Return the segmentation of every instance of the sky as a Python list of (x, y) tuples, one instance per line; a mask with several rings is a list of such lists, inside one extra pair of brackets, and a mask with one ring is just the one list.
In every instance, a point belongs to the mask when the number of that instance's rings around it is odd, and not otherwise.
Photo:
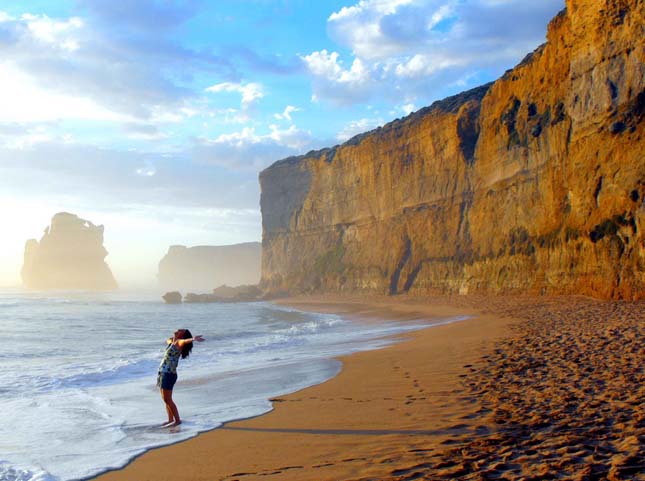
[(65, 211), (105, 226), (106, 259), (121, 286), (155, 285), (158, 263), (171, 245), (221, 245), (262, 240), (258, 173), (279, 159), (334, 145), (459, 92), (496, 79), (544, 41), (548, 22), (564, 5), (564, 0), (310, 0), (1, 0), (0, 5), (0, 220), (0, 286), (19, 285), (25, 240), (40, 237), (55, 213)]

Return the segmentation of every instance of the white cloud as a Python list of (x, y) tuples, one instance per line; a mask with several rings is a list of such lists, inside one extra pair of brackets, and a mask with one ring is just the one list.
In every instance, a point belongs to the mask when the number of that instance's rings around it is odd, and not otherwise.
[(353, 121), (347, 125), (338, 133), (336, 137), (339, 142), (344, 142), (348, 140), (356, 135), (366, 132), (375, 128), (384, 123), (382, 119), (371, 119), (363, 118), (359, 120)]
[(564, 6), (564, 0), (542, 0), (538, 2), (527, 2), (523, 0), (474, 0), (467, 2), (459, 0), (361, 0), (357, 3), (343, 8), (328, 17), (328, 32), (335, 41), (351, 51), (351, 68), (344, 68), (339, 53), (325, 50), (317, 51), (301, 57), (311, 77), (313, 89), (312, 101), (328, 100), (336, 103), (347, 104), (358, 103), (377, 96), (388, 97), (391, 101), (404, 96), (415, 102), (426, 102), (453, 93), (448, 87), (457, 85), (458, 80), (480, 73), (490, 79), (510, 68), (544, 40), (548, 21)]
[(370, 75), (363, 61), (359, 58), (355, 58), (349, 69), (344, 69), (338, 60), (339, 54), (335, 52), (328, 53), (327, 50), (322, 50), (303, 57), (302, 58), (308, 69), (314, 76), (323, 77), (332, 82), (343, 84), (354, 87), (362, 85), (369, 81)]
[(395, 74), (399, 77), (407, 77), (411, 78), (423, 76), (429, 76), (436, 72), (462, 65), (466, 63), (465, 59), (456, 57), (443, 57), (439, 55), (429, 55), (417, 54), (412, 57), (399, 63), (395, 68)]
[(222, 134), (213, 139), (201, 138), (194, 150), (194, 157), (201, 162), (226, 166), (230, 169), (251, 170), (256, 172), (261, 169), (282, 158), (298, 154), (313, 147), (313, 140), (310, 132), (302, 130), (293, 125), (286, 129), (279, 129), (276, 125), (271, 125), (269, 134), (258, 134), (253, 127), (245, 127), (240, 131), (226, 134)]
[(80, 96), (73, 96), (57, 92), (40, 86), (29, 76), (8, 62), (0, 63), (0, 122), (45, 122), (66, 119), (99, 120), (123, 121), (128, 120), (126, 116), (109, 110), (97, 104), (94, 100)]
[(365, 20), (395, 13), (400, 6), (414, 3), (414, 0), (360, 0), (358, 4), (348, 7), (342, 7), (340, 11), (332, 13), (328, 19), (330, 22), (337, 21), (343, 21), (360, 19)]
[(137, 168), (135, 172), (136, 172), (137, 175), (145, 177), (153, 177), (157, 172), (156, 168), (152, 162), (150, 161), (146, 161), (144, 167)]
[(338, 12), (331, 14), (328, 20), (329, 31), (335, 39), (341, 43), (350, 46), (356, 56), (366, 59), (384, 58), (396, 53), (399, 48), (388, 39), (382, 28), (381, 21), (384, 17), (395, 15), (399, 7), (411, 4), (413, 0), (362, 0), (357, 4), (350, 7), (344, 7)]
[(338, 103), (343, 104), (364, 100), (370, 89), (373, 75), (364, 61), (359, 58), (354, 59), (350, 68), (345, 69), (339, 59), (339, 55), (336, 51), (330, 53), (326, 50), (311, 53), (301, 58), (310, 74), (314, 83), (314, 93), (312, 97), (312, 102), (316, 102), (321, 98), (330, 99)]
[[(213, 123), (224, 124), (244, 124), (252, 120), (248, 112), (249, 111), (233, 108), (227, 108), (223, 109), (218, 109), (210, 110), (206, 115), (211, 119)], [(204, 125), (208, 127), (208, 124)]]
[(280, 130), (276, 125), (271, 125), (270, 127), (271, 133), (267, 135), (278, 144), (283, 145), (294, 150), (304, 150), (311, 142), (312, 138), (310, 132), (299, 129), (294, 125), (291, 125), (287, 130)]
[(246, 127), (241, 131), (228, 134), (222, 134), (213, 140), (207, 140), (206, 143), (217, 144), (226, 144), (231, 146), (240, 147), (256, 144), (263, 144), (272, 141), (279, 145), (294, 149), (304, 148), (310, 141), (312, 136), (309, 132), (298, 129), (296, 126), (292, 125), (286, 130), (280, 130), (276, 125), (270, 125), (270, 134), (261, 135), (256, 133), (254, 128), (250, 127)]
[(188, 119), (200, 114), (200, 111), (194, 108), (185, 106), (180, 106), (175, 108), (171, 108), (159, 106), (156, 106), (151, 109), (149, 121), (153, 123), (180, 123)]
[(246, 127), (241, 131), (228, 134), (222, 134), (212, 140), (206, 140), (206, 143), (217, 144), (227, 144), (233, 146), (241, 147), (247, 144), (259, 143), (262, 139), (262, 137), (255, 134), (255, 128)]
[(45, 15), (40, 15), (24, 14), (21, 18), (24, 22), (28, 30), (35, 39), (41, 42), (55, 46), (68, 51), (73, 51), (79, 49), (79, 40), (74, 36), (83, 28), (84, 24), (82, 20), (78, 17), (72, 17), (67, 20), (59, 20), (53, 19)]
[(54, 140), (54, 135), (43, 125), (39, 125), (32, 128), (22, 126), (20, 127), (16, 127), (14, 132), (8, 133), (0, 133), (0, 147), (17, 150), (31, 149), (38, 144)]
[(292, 121), (291, 113), (302, 111), (298, 108), (294, 106), (288, 105), (287, 105), (283, 112), (284, 113), (278, 113), (274, 114), (274, 118), (278, 120), (285, 120)]
[(409, 103), (402, 105), (400, 108), (404, 115), (408, 115), (416, 110), (416, 108), (414, 104), (412, 103)]
[(71, 17), (59, 19), (43, 15), (25, 14), (15, 17), (0, 13), (0, 25), (3, 35), (3, 57), (0, 61), (0, 122), (23, 124), (23, 133), (11, 142), (1, 139), (5, 145), (14, 148), (28, 148), (39, 142), (61, 140), (33, 134), (31, 125), (64, 121), (89, 121), (104, 122), (119, 125), (129, 139), (152, 141), (168, 138), (168, 133), (160, 130), (164, 125), (181, 123), (203, 112), (197, 96), (167, 83), (154, 62), (166, 61), (163, 49), (152, 55), (141, 55), (137, 48), (152, 50), (156, 43), (142, 40), (146, 32), (139, 32), (136, 41), (122, 36), (112, 36), (113, 32), (105, 31), (90, 18)]
[[(46, 15), (29, 13), (13, 16), (0, 12), (1, 59), (0, 86), (2, 101), (11, 97), (11, 113), (21, 99), (33, 99), (24, 112), (13, 116), (22, 121), (40, 121), (53, 118), (64, 119), (105, 120), (117, 122), (143, 121), (156, 123), (179, 122), (192, 116), (186, 109), (198, 110), (203, 94), (187, 86), (184, 80), (198, 74), (206, 75), (233, 74), (234, 69), (227, 59), (204, 51), (197, 51), (182, 45), (174, 29), (196, 12), (195, 6), (188, 5), (162, 5), (154, 0), (142, 0), (135, 2), (112, 2), (108, 0), (95, 0), (82, 7), (84, 16), (50, 17)], [(248, 90), (244, 102), (252, 101), (258, 95)], [(40, 104), (33, 119), (27, 117), (36, 104)], [(6, 91), (10, 88), (16, 90), (16, 95)], [(153, 11), (155, 22), (149, 20)]]
[(235, 92), (241, 94), (241, 106), (243, 109), (247, 109), (253, 105), (258, 100), (264, 97), (263, 88), (261, 84), (253, 82), (247, 83), (246, 84), (229, 82), (218, 83), (205, 89), (208, 92), (214, 93), (225, 92)]

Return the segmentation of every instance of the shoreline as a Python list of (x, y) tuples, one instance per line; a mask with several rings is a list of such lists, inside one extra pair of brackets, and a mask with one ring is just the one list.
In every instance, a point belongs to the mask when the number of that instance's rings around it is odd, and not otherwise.
[[(351, 474), (356, 468), (342, 474), (352, 463), (346, 459), (358, 459), (348, 453), (338, 466), (311, 452), (312, 448), (335, 451), (334, 444), (346, 445), (345, 440), (352, 440), (357, 444), (364, 444), (366, 439), (387, 439), (393, 436), (407, 441), (411, 438), (433, 436), (444, 437), (453, 431), (425, 427), (425, 423), (419, 420), (412, 422), (408, 419), (419, 415), (401, 411), (397, 419), (391, 417), (385, 422), (376, 420), (392, 413), (392, 409), (400, 410), (400, 406), (408, 407), (421, 401), (421, 394), (413, 392), (415, 383), (404, 374), (396, 374), (406, 385), (404, 394), (399, 385), (397, 393), (378, 399), (358, 399), (353, 408), (346, 412), (348, 402), (362, 392), (347, 393), (347, 387), (366, 375), (378, 379), (378, 373), (372, 372), (374, 361), (392, 350), (406, 352), (408, 343), (415, 342), (420, 346), (427, 343), (428, 332), (443, 330), (452, 333), (453, 339), (458, 339), (461, 331), (468, 330), (463, 325), (480, 323), (484, 320), (493, 321), (477, 313), (475, 309), (462, 307), (436, 306), (419, 302), (405, 303), (385, 297), (376, 299), (325, 297), (292, 298), (280, 300), (275, 303), (306, 311), (333, 313), (362, 321), (377, 322), (436, 320), (447, 317), (472, 316), (465, 320), (451, 321), (443, 325), (430, 325), (419, 330), (393, 335), (393, 344), (373, 350), (359, 352), (337, 358), (342, 364), (340, 372), (334, 377), (324, 382), (287, 395), (271, 399), (273, 410), (256, 417), (228, 422), (217, 428), (199, 434), (193, 438), (153, 449), (136, 456), (123, 468), (109, 471), (89, 479), (106, 481), (117, 480), (169, 479), (183, 475), (166, 466), (195, 452), (226, 451), (227, 463), (199, 462), (199, 467), (191, 468), (189, 479), (237, 479), (233, 474), (248, 473), (240, 479), (333, 479)], [(360, 429), (354, 426), (356, 416), (368, 402), (381, 406), (364, 418), (375, 422), (359, 421)], [(253, 470), (244, 466), (249, 457), (239, 447), (251, 448), (262, 457), (258, 464), (252, 461)], [(330, 438), (321, 442), (314, 448), (309, 439), (319, 437)], [(279, 449), (275, 449), (276, 436), (287, 438)], [(329, 408), (333, 405), (332, 411), (336, 411), (342, 419), (331, 420)], [(452, 420), (451, 425), (460, 425), (454, 418), (457, 414), (443, 413)], [(309, 475), (303, 473), (308, 462), (311, 467), (318, 465)], [(485, 333), (473, 334), (478, 343)], [(434, 372), (445, 370), (445, 366), (435, 366)], [(356, 363), (359, 372), (358, 376), (352, 372)], [(496, 320), (500, 327), (510, 322)], [(286, 471), (278, 469), (286, 467), (285, 463), (293, 466)], [(307, 453), (300, 449), (303, 444), (307, 446)], [(321, 427), (317, 420), (328, 424)], [(392, 353), (384, 357), (399, 356)], [(455, 432), (464, 431), (460, 426)]]
[(599, 479), (645, 481), (645, 368), (645, 301), (603, 301), (581, 296), (432, 296), (422, 299), (403, 297), (342, 297), (329, 295), (279, 300), (297, 309), (359, 317), (363, 319), (408, 320), (455, 315), (473, 315), (467, 320), (397, 335), (402, 341), (380, 349), (339, 357), (344, 366), (337, 376), (321, 384), (274, 399), (272, 412), (246, 420), (231, 422), (186, 441), (146, 452), (122, 469), (93, 478), (105, 481), (136, 481), (173, 479), (243, 481), (269, 480), (334, 481), (482, 480), (486, 479), (537, 480), (554, 478), (586, 481)]

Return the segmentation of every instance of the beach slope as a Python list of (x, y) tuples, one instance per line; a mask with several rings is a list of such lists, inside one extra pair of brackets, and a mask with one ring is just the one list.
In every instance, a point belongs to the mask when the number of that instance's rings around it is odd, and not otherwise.
[(354, 300), (290, 300), (290, 304), (299, 309), (338, 313), (373, 320), (435, 320), (467, 315), (469, 319), (405, 335), (404, 341), (380, 350), (359, 353), (343, 358), (343, 369), (337, 377), (321, 385), (274, 399), (274, 411), (257, 418), (232, 423), (188, 441), (148, 452), (123, 469), (100, 476), (99, 480), (163, 480), (268, 479), (331, 480), (390, 476), (403, 464), (431, 456), (428, 440), (437, 445), (459, 434), (474, 433), (477, 428), (471, 421), (476, 409), (474, 404), (465, 398), (461, 375), (468, 375), (467, 365), (475, 360), (497, 339), (506, 333), (509, 321), (490, 316), (478, 316), (473, 309), (439, 307), (420, 303), (396, 303), (386, 300), (367, 303)]
[(525, 480), (559, 479), (576, 480), (645, 480), (645, 370), (645, 302), (600, 301), (583, 297), (530, 297), (451, 296), (427, 298), (422, 301), (402, 298), (342, 299), (330, 297), (288, 300), (289, 304), (300, 309), (334, 313), (366, 319), (433, 320), (468, 315), (468, 319), (407, 334), (400, 342), (384, 349), (354, 354), (342, 359), (343, 369), (336, 379), (275, 400), (273, 412), (250, 420), (231, 423), (189, 441), (146, 453), (124, 469), (103, 475), (100, 480), (315, 480), (483, 480), (488, 479)]

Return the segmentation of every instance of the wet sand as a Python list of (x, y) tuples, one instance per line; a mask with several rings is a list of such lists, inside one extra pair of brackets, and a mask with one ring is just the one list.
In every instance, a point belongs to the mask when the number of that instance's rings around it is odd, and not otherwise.
[(405, 341), (381, 350), (359, 353), (341, 359), (344, 367), (336, 379), (275, 400), (273, 412), (253, 419), (231, 423), (187, 441), (148, 452), (123, 469), (97, 478), (103, 480), (371, 480), (454, 479), (471, 480), (508, 479), (645, 480), (645, 370), (645, 303), (603, 302), (580, 297), (510, 297), (438, 296), (421, 300), (401, 297), (350, 298), (324, 297), (283, 300), (296, 308), (374, 319), (434, 319), (467, 314), (470, 319), (405, 335)]

